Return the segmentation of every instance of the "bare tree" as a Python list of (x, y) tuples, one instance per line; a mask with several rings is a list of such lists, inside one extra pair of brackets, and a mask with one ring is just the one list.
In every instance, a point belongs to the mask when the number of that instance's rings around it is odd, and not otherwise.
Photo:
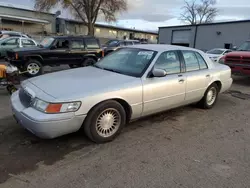
[(208, 23), (213, 21), (216, 16), (218, 12), (217, 8), (214, 7), (215, 3), (216, 5), (216, 0), (201, 0), (200, 3), (196, 3), (196, 0), (189, 1), (185, 0), (185, 5), (181, 8), (183, 9), (183, 13), (181, 14), (180, 19), (185, 22), (187, 22), (192, 25), (204, 23)]
[(88, 34), (90, 35), (94, 35), (94, 25), (99, 15), (101, 14), (104, 16), (105, 20), (109, 22), (112, 21), (116, 21), (116, 13), (124, 11), (128, 10), (127, 9), (127, 0), (35, 0), (35, 7), (37, 10), (44, 11), (49, 11), (50, 9), (55, 7), (59, 5), (63, 5), (63, 8), (68, 9), (69, 9), (72, 14), (73, 15), (77, 18), (82, 19), (83, 23), (87, 25), (88, 29)]

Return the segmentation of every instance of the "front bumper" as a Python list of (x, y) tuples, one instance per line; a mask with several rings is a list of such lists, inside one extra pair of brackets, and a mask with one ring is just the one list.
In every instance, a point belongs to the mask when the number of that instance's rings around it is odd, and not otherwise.
[(236, 75), (249, 76), (250, 76), (250, 66), (248, 65), (244, 65), (234, 64), (224, 63), (227, 65), (231, 68), (232, 74)]
[(20, 125), (34, 134), (40, 138), (49, 139), (55, 138), (64, 135), (78, 131), (81, 127), (86, 116), (87, 115), (76, 116), (75, 113), (50, 114), (46, 114), (36, 110), (30, 107), (29, 108), (25, 108), (22, 104), (19, 98), (19, 91), (16, 91), (11, 97), (11, 104), (13, 115), (17, 121)]

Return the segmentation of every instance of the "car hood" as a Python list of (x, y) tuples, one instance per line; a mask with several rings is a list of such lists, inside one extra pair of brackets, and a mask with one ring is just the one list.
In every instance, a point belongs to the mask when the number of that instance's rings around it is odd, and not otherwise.
[(116, 73), (108, 71), (93, 67), (85, 67), (83, 68), (71, 69), (64, 71), (55, 72), (40, 76), (29, 79), (28, 82), (34, 85), (40, 89), (45, 93), (53, 97), (59, 101), (72, 99), (74, 100), (101, 93), (106, 92), (110, 92), (115, 90), (119, 90), (125, 87), (127, 88), (130, 87), (133, 82), (140, 83), (137, 78)]
[(215, 54), (211, 54), (207, 53), (208, 57), (213, 58), (214, 57), (218, 57), (222, 55)]
[(17, 52), (32, 52), (35, 51), (33, 52), (39, 51), (46, 50), (46, 48), (35, 46), (34, 47), (30, 47), (18, 48), (12, 49), (12, 51)]
[(236, 52), (231, 52), (226, 55), (227, 57), (230, 56), (239, 56), (250, 57), (250, 51), (234, 51)]

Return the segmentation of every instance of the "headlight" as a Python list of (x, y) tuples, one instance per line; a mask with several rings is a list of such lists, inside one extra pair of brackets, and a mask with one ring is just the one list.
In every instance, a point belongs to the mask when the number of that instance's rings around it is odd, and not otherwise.
[(47, 113), (58, 113), (73, 112), (77, 111), (80, 107), (81, 106), (81, 102), (77, 102), (61, 103), (49, 103), (37, 98), (33, 101), (32, 105), (34, 108), (40, 111)]
[(218, 62), (218, 63), (223, 64), (225, 63), (225, 56), (224, 56), (220, 58)]

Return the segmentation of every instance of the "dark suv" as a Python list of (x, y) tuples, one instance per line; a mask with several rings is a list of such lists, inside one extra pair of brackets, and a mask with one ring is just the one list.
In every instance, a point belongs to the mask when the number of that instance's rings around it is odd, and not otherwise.
[(55, 37), (50, 37), (46, 38), (42, 41), (38, 47), (13, 49), (13, 50), (7, 52), (7, 60), (13, 65), (18, 67), (22, 71), (26, 71), (28, 76), (36, 76), (42, 74), (43, 70), (43, 66), (58, 66), (64, 64), (68, 64), (72, 68), (76, 67), (92, 65), (105, 55), (101, 48), (99, 40), (94, 37), (88, 36), (57, 36)]

